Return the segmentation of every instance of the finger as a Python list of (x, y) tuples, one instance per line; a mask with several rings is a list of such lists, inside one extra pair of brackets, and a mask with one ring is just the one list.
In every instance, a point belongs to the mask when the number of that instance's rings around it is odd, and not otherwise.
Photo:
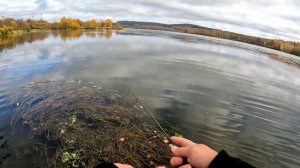
[(191, 168), (193, 167), (189, 164), (185, 164), (187, 165), (180, 166), (179, 168)]
[(170, 161), (171, 166), (175, 167), (181, 165), (183, 162), (183, 158), (181, 157), (172, 157)]
[(195, 143), (187, 139), (179, 137), (172, 136), (171, 139), (174, 143), (181, 146), (181, 147), (185, 147), (190, 146), (194, 144)]
[(189, 147), (182, 147), (172, 146), (171, 149), (171, 151), (174, 156), (181, 157), (189, 157)]
[(113, 164), (119, 168), (134, 168), (130, 165), (117, 163), (115, 163)]

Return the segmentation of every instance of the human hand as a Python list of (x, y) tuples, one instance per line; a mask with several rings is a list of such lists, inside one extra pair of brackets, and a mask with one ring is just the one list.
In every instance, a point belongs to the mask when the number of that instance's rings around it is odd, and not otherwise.
[(134, 168), (130, 165), (124, 164), (116, 163), (115, 162), (115, 166), (117, 166), (119, 168)]
[[(208, 168), (210, 164), (217, 155), (218, 153), (204, 144), (197, 144), (187, 139), (178, 137), (171, 137), (172, 141), (176, 144), (180, 146), (181, 147), (173, 146), (171, 148), (172, 154), (173, 156), (170, 161), (171, 165), (171, 166), (175, 167), (182, 166), (179, 168), (192, 168), (192, 166), (196, 168)], [(189, 164), (183, 165), (184, 158), (187, 158), (187, 160)]]

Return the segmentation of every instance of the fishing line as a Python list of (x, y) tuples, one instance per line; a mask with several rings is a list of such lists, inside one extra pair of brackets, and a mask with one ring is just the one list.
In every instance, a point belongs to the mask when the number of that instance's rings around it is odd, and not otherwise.
[(170, 142), (174, 145), (176, 145), (171, 139), (170, 137), (164, 129), (155, 118), (153, 115), (142, 102), (129, 87), (125, 84), (123, 85), (129, 90), (139, 103), (143, 106), (145, 110), (156, 124), (166, 137), (169, 141)]

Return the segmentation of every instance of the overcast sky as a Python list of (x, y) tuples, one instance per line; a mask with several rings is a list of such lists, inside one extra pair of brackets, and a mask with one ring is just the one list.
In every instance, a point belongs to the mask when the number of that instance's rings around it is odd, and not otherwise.
[(36, 0), (0, 0), (0, 16), (19, 18), (40, 18), (43, 12), (42, 18), (50, 21), (57, 20), (63, 16), (70, 17), (74, 17), (85, 20), (93, 18), (98, 19), (112, 18), (115, 21), (122, 20), (145, 21), (168, 23), (188, 23), (215, 28), (232, 31), (245, 34), (273, 38), (279, 38), (287, 40), (300, 41), (300, 0), (131, 0), (129, 1), (123, 0)]

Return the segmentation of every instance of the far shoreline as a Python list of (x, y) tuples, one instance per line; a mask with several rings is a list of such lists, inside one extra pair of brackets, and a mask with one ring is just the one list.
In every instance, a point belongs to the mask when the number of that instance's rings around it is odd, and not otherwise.
[(18, 19), (1, 17), (0, 22), (0, 40), (4, 37), (20, 33), (24, 31), (34, 31), (35, 29), (42, 30), (54, 30), (61, 29), (59, 30), (78, 29), (100, 29), (121, 30), (124, 28), (132, 28), (141, 29), (160, 30), (164, 31), (179, 32), (200, 35), (225, 39), (246, 43), (255, 45), (276, 50), (295, 55), (300, 57), (300, 42), (292, 41), (286, 41), (278, 39), (271, 39), (247, 35), (211, 28), (190, 24), (167, 24), (151, 22), (125, 21), (120, 21), (114, 22), (110, 19), (103, 20), (99, 19), (95, 19), (87, 20), (83, 21), (76, 18), (69, 18), (63, 17), (58, 21), (50, 22), (41, 19), (37, 20), (29, 19)]
[[(212, 40), (212, 39), (216, 40), (214, 41), (220, 43), (231, 42), (236, 44), (233, 44), (241, 47), (245, 49), (250, 49), (245, 47), (240, 46), (241, 44), (258, 47), (254, 50), (256, 50), (263, 53), (267, 53), (269, 58), (270, 58), (275, 61), (280, 62), (300, 68), (300, 57), (296, 55), (289, 53), (266, 47), (248, 43), (238, 41), (234, 40), (221, 38), (208, 36), (203, 35), (199, 34), (186, 33), (182, 32), (174, 31), (163, 30), (153, 29), (148, 29), (130, 28), (124, 28), (122, 29), (142, 30), (157, 31), (173, 33), (180, 33), (183, 35), (188, 35), (199, 36), (207, 38), (210, 38), (205, 40), (207, 40), (213, 41)], [(279, 55), (271, 53), (271, 51), (281, 53), (286, 55)]]
[(149, 22), (126, 21), (119, 21), (115, 24), (128, 28), (145, 29), (154, 30), (158, 30), (174, 32), (178, 32), (190, 34), (200, 35), (222, 39), (225, 39), (250, 44), (276, 50), (279, 51), (300, 57), (300, 42), (286, 41), (278, 39), (270, 39), (252, 36), (237, 33), (233, 32), (225, 31), (218, 29), (214, 29), (206, 27), (190, 24), (168, 24)]
[[(225, 39), (216, 37), (207, 36), (199, 34), (188, 33), (175, 31), (163, 30), (149, 29), (129, 28), (119, 27), (115, 27), (110, 29), (104, 28), (87, 28), (67, 29), (40, 29), (22, 30), (18, 30), (12, 31), (7, 35), (3, 37), (0, 37), (0, 41), (2, 40), (14, 38), (16, 36), (20, 36), (27, 33), (36, 33), (50, 31), (78, 31), (76, 30), (82, 31), (86, 30), (101, 31), (116, 31), (129, 29), (134, 30), (142, 30), (157, 31), (173, 33), (179, 33), (185, 35), (200, 36), (204, 38), (210, 38), (205, 40), (207, 40), (214, 41), (219, 43), (232, 42), (233, 44), (241, 47), (245, 48), (239, 45), (242, 45), (240, 44), (251, 45), (259, 48), (254, 49), (260, 51), (258, 52), (263, 52), (268, 53), (270, 59), (280, 62), (300, 68), (300, 59), (298, 60), (300, 57), (292, 54), (280, 51), (262, 46), (247, 43), (233, 40), (229, 39)], [(280, 52), (283, 54), (288, 54), (285, 56), (271, 53), (271, 51)], [(294, 58), (286, 56), (289, 55), (294, 57)], [(270, 52), (266, 51), (270, 49)]]

